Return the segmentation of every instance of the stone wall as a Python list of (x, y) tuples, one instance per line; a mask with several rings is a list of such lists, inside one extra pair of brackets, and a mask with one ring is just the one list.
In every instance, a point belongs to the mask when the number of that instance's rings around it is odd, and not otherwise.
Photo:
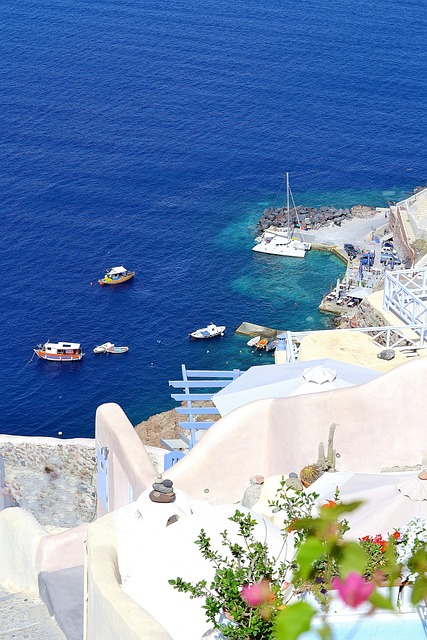
[(0, 442), (0, 453), (5, 463), (6, 495), (19, 506), (31, 512), (41, 524), (59, 528), (73, 527), (93, 520), (96, 512), (96, 457), (95, 444), (66, 444), (52, 439), (52, 444), (48, 444), (49, 439), (45, 438), (43, 443), (39, 441), (32, 442), (30, 438), (18, 441)]
[(406, 268), (410, 268), (413, 266), (415, 259), (415, 251), (409, 244), (403, 222), (402, 220), (397, 206), (390, 206), (389, 222), (390, 230), (393, 235), (393, 241), (395, 246), (402, 261)]
[(351, 315), (346, 312), (345, 316), (340, 316), (343, 321), (340, 325), (340, 329), (364, 327), (371, 327), (388, 326), (388, 322), (381, 312), (372, 306), (367, 300), (363, 300), (358, 307), (357, 306)]

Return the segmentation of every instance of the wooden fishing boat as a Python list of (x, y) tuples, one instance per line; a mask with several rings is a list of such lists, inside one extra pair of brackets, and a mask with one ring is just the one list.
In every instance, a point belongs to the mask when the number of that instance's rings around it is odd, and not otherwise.
[(113, 346), (109, 347), (106, 349), (107, 353), (118, 354), (124, 353), (128, 351), (129, 349), (129, 347), (125, 346), (117, 346), (111, 345)]
[(267, 338), (263, 338), (255, 345), (257, 349), (264, 349), (268, 343), (268, 339)]
[(80, 343), (58, 342), (53, 342), (47, 341), (46, 343), (38, 345), (34, 350), (35, 354), (41, 359), (52, 361), (80, 361), (84, 355)]
[(114, 344), (110, 342), (106, 342), (101, 345), (97, 346), (93, 349), (93, 351), (95, 354), (106, 353), (108, 348), (114, 347), (115, 346)]
[(131, 271), (127, 270), (124, 266), (119, 266), (107, 270), (103, 278), (98, 281), (101, 286), (106, 285), (114, 285), (119, 284), (125, 282), (129, 280), (135, 276), (135, 271)]

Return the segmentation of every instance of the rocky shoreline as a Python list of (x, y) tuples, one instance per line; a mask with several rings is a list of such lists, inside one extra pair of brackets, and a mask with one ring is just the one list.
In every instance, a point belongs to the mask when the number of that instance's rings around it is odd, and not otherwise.
[[(152, 416), (146, 420), (136, 425), (135, 430), (144, 445), (148, 446), (164, 448), (160, 440), (163, 439), (176, 439), (183, 435), (189, 437), (189, 431), (180, 428), (178, 423), (183, 418), (173, 409)], [(202, 414), (194, 416), (196, 421), (201, 422), (209, 419), (214, 421), (218, 420), (221, 416), (207, 416)], [(213, 406), (213, 404), (206, 401), (193, 402), (194, 407), (201, 406), (199, 407)]]
[[(290, 222), (293, 226), (298, 225), (305, 229), (311, 229), (315, 230), (332, 224), (338, 226), (347, 220), (355, 218), (368, 218), (373, 216), (378, 212), (376, 208), (361, 204), (348, 208), (337, 208), (325, 206), (318, 208), (311, 207), (297, 206), (290, 211)], [(272, 207), (268, 207), (264, 211), (257, 224), (258, 230), (262, 232), (271, 226), (284, 227), (288, 225), (287, 214), (287, 209), (283, 207), (276, 208)]]

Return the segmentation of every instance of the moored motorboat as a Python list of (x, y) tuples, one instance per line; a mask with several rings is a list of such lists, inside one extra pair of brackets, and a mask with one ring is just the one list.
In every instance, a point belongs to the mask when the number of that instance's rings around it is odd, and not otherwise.
[(256, 345), (259, 341), (261, 338), (261, 336), (257, 336), (252, 338), (247, 342), (247, 346), (252, 347)]
[(129, 349), (129, 347), (125, 346), (117, 346), (111, 345), (113, 346), (109, 347), (106, 349), (107, 353), (118, 354), (124, 353), (128, 351)]
[(277, 348), (278, 340), (270, 340), (265, 347), (265, 350), (268, 352), (273, 351)]
[(106, 285), (114, 285), (119, 284), (125, 282), (129, 280), (135, 276), (135, 271), (131, 271), (127, 270), (124, 266), (119, 266), (107, 270), (103, 278), (98, 280), (98, 281), (101, 286)]
[(268, 339), (266, 338), (261, 338), (263, 339), (259, 340), (257, 344), (255, 345), (257, 349), (264, 349), (268, 343)]
[(76, 361), (81, 360), (84, 355), (80, 343), (60, 342), (53, 342), (47, 341), (45, 344), (40, 344), (34, 349), (34, 353), (41, 359), (52, 361)]
[(107, 342), (103, 344), (95, 347), (93, 350), (93, 351), (95, 354), (106, 353), (108, 348), (114, 347), (115, 346), (114, 344), (110, 342)]
[(219, 336), (223, 336), (226, 328), (225, 326), (218, 326), (213, 323), (210, 323), (205, 327), (197, 330), (189, 334), (190, 338), (197, 339), (204, 339), (211, 338)]

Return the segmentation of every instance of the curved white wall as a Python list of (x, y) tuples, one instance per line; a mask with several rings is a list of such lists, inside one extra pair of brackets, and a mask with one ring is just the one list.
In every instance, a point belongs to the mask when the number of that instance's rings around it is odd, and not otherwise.
[(213, 425), (195, 448), (165, 474), (175, 481), (175, 486), (195, 497), (207, 500), (213, 504), (238, 501), (251, 476), (259, 474), (265, 477), (292, 471), (299, 472), (302, 467), (317, 460), (319, 442), (323, 441), (326, 447), (330, 424), (336, 423), (334, 446), (340, 456), (337, 462), (337, 470), (377, 472), (386, 467), (421, 464), (427, 453), (427, 438), (425, 426), (427, 418), (427, 358), (420, 357), (404, 364), (364, 385), (322, 393), (271, 400), (260, 400), (235, 410)]
[(114, 523), (115, 514), (111, 513), (90, 525), (88, 529), (87, 554), (87, 603), (86, 640), (140, 640), (145, 638), (152, 640), (171, 640), (170, 636), (158, 622), (127, 595), (120, 587), (120, 579), (117, 556), (117, 542)]
[(40, 525), (31, 513), (17, 507), (13, 507), (0, 511), (0, 585), (13, 592), (20, 591), (38, 593), (38, 575), (37, 558), (39, 545), (42, 539), (48, 535), (46, 530)]

